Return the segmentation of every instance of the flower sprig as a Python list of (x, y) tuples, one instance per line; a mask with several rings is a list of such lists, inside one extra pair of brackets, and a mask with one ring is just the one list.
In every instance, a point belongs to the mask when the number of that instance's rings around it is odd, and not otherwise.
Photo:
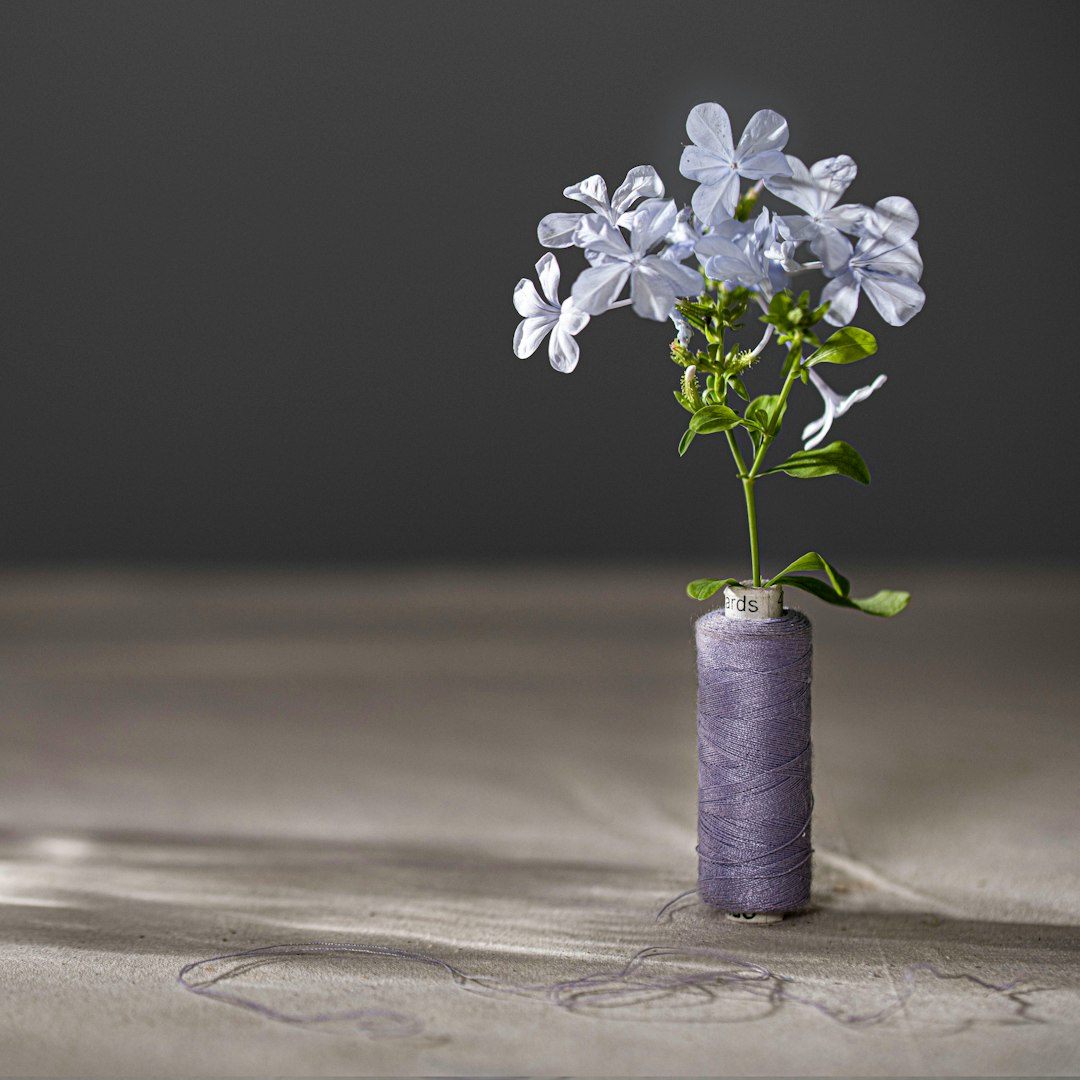
[[(527, 278), (515, 287), (514, 303), (523, 318), (515, 333), (514, 353), (530, 357), (550, 334), (549, 355), (554, 368), (570, 373), (580, 359), (576, 336), (596, 316), (628, 305), (641, 317), (675, 324), (669, 357), (681, 370), (675, 400), (691, 416), (677, 448), (683, 456), (698, 436), (723, 434), (745, 495), (750, 545), (751, 581), (755, 586), (784, 585), (802, 589), (834, 604), (888, 617), (901, 611), (910, 599), (906, 592), (883, 590), (868, 599), (853, 599), (848, 581), (817, 552), (807, 552), (773, 577), (763, 577), (760, 564), (755, 485), (763, 477), (782, 474), (804, 479), (838, 474), (869, 485), (870, 471), (856, 449), (841, 440), (822, 445), (835, 420), (884, 385), (884, 374), (845, 396), (834, 391), (816, 369), (825, 364), (851, 364), (876, 353), (874, 335), (851, 324), (863, 295), (888, 325), (902, 326), (921, 310), (925, 298), (919, 283), (923, 264), (914, 238), (919, 218), (909, 199), (893, 195), (870, 205), (839, 202), (858, 174), (854, 160), (843, 154), (808, 165), (783, 151), (788, 139), (788, 123), (771, 109), (756, 112), (735, 144), (726, 110), (709, 102), (692, 109), (685, 125), (691, 142), (682, 153), (680, 172), (698, 183), (689, 207), (677, 208), (652, 165), (634, 166), (612, 196), (598, 174), (565, 188), (564, 196), (585, 205), (586, 211), (548, 214), (536, 232), (543, 247), (580, 249), (586, 263), (563, 302), (557, 298), (561, 270), (550, 251), (535, 266), (544, 297)], [(825, 412), (802, 431), (803, 447), (776, 464), (765, 460), (782, 427), (790, 394), (796, 383), (813, 386), (822, 398)], [(759, 366), (770, 343), (782, 350), (778, 391), (752, 397), (744, 377)], [(690, 595), (703, 601), (736, 579), (698, 578), (687, 587)], [(813, 271), (827, 278), (816, 302), (807, 288), (795, 293), (793, 281)], [(764, 329), (753, 345), (736, 339), (752, 316)], [(803, 212), (782, 214), (764, 203), (766, 192)], [(826, 336), (820, 324), (840, 328)]]

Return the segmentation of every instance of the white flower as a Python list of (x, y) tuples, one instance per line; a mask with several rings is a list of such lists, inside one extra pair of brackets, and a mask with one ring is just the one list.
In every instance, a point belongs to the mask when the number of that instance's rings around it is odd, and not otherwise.
[(706, 224), (715, 225), (723, 218), (732, 216), (739, 201), (739, 177), (756, 180), (790, 174), (791, 168), (782, 152), (788, 138), (787, 120), (771, 110), (759, 110), (749, 121), (737, 145), (733, 144), (730, 122), (727, 112), (717, 103), (703, 103), (694, 107), (687, 118), (686, 129), (693, 144), (684, 149), (680, 164), (681, 175), (700, 183), (692, 198), (693, 212)]
[(649, 199), (636, 210), (621, 217), (621, 224), (631, 232), (629, 244), (621, 230), (599, 215), (585, 215), (575, 232), (574, 244), (583, 248), (590, 267), (579, 275), (572, 289), (572, 295), (579, 308), (591, 315), (597, 315), (612, 308), (629, 279), (633, 310), (640, 316), (660, 321), (668, 318), (677, 297), (697, 294), (702, 286), (700, 275), (688, 267), (648, 251), (666, 238), (675, 224), (677, 216), (673, 200)]
[(917, 212), (909, 199), (893, 195), (878, 201), (873, 208), (867, 208), (855, 227), (860, 238), (854, 250), (846, 237), (838, 236), (823, 253), (823, 272), (832, 279), (823, 290), (821, 299), (831, 304), (825, 318), (830, 324), (841, 326), (850, 322), (855, 313), (861, 290), (865, 293), (884, 320), (892, 326), (902, 326), (923, 308), (926, 296), (918, 283), (924, 269), (917, 243), (912, 238), (919, 224)]
[(730, 219), (720, 224), (697, 243), (696, 252), (710, 278), (755, 290), (767, 299), (771, 299), (777, 289), (786, 286), (786, 268), (799, 265), (793, 261), (794, 242), (786, 240), (778, 233), (776, 222), (766, 208), (762, 208), (755, 221), (743, 223)]
[[(582, 203), (613, 226), (618, 226), (621, 218), (638, 199), (660, 197), (664, 195), (664, 185), (653, 166), (643, 165), (629, 170), (624, 181), (609, 199), (605, 181), (598, 173), (564, 189), (564, 196)], [(537, 233), (540, 244), (551, 249), (573, 246), (575, 230), (586, 214), (579, 213), (556, 213), (545, 216), (538, 225)]]
[(903, 326), (922, 309), (926, 297), (918, 282), (924, 268), (915, 240), (896, 241), (883, 237), (863, 236), (853, 250), (849, 241), (842, 236), (831, 253), (834, 258), (843, 252), (843, 257), (823, 266), (824, 272), (833, 278), (823, 289), (821, 299), (831, 305), (825, 317), (830, 324), (840, 326), (850, 323), (857, 308), (860, 291), (864, 291), (883, 319), (891, 326)]
[(805, 450), (809, 450), (821, 443), (830, 429), (835, 419), (845, 414), (853, 405), (866, 399), (886, 382), (886, 376), (882, 374), (877, 376), (871, 384), (860, 388), (844, 397), (831, 389), (812, 367), (809, 372), (809, 378), (822, 396), (826, 407), (822, 416), (805, 427), (802, 433)]
[(806, 216), (787, 215), (778, 219), (796, 243), (807, 241), (819, 258), (829, 262), (831, 251), (833, 261), (844, 254), (833, 246), (842, 241), (841, 231), (858, 235), (863, 218), (872, 211), (859, 204), (835, 205), (856, 177), (857, 165), (847, 154), (820, 160), (808, 168), (800, 159), (791, 155), (785, 155), (791, 170), (790, 177), (776, 176), (764, 181), (768, 190), (805, 211)]
[(555, 257), (549, 252), (542, 256), (535, 267), (546, 301), (541, 298), (530, 279), (520, 279), (514, 291), (514, 306), (523, 317), (516, 329), (514, 340), (514, 353), (521, 358), (531, 356), (550, 332), (549, 355), (552, 367), (559, 371), (569, 373), (576, 367), (579, 357), (579, 345), (573, 338), (589, 323), (589, 315), (580, 310), (570, 298), (560, 303), (558, 296), (560, 271)]

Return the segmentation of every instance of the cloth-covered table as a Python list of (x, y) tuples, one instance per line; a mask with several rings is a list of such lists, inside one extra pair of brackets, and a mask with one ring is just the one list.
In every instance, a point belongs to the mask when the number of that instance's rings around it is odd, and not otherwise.
[[(0, 577), (0, 1068), (3, 1075), (745, 1075), (1066, 1074), (1080, 1072), (1080, 664), (1072, 612), (1080, 598), (1080, 576), (1072, 572), (1028, 574), (1023, 603), (1008, 603), (990, 573), (874, 567), (853, 580), (911, 588), (916, 600), (899, 619), (877, 620), (789, 595), (814, 620), (815, 890), (810, 909), (775, 926), (740, 926), (686, 898), (657, 922), (659, 908), (695, 883), (695, 680), (691, 619), (701, 608), (681, 594), (687, 573), (671, 566), (462, 568), (429, 566), (348, 571), (8, 571)], [(579, 997), (571, 1010), (541, 992), (480, 993), (437, 969), (398, 959), (340, 955), (211, 964), (198, 978), (291, 1014), (381, 1006), (414, 1018), (413, 1030), (372, 1032), (349, 1022), (287, 1023), (182, 990), (175, 977), (185, 962), (282, 942), (368, 942), (437, 957), (468, 973), (538, 987), (617, 968), (646, 946), (720, 949), (766, 969), (791, 995), (720, 983), (662, 990), (663, 979), (708, 965), (692, 952), (648, 959), (640, 995)], [(918, 965), (1017, 987), (998, 992)], [(901, 1002), (878, 1023), (844, 1023)]]

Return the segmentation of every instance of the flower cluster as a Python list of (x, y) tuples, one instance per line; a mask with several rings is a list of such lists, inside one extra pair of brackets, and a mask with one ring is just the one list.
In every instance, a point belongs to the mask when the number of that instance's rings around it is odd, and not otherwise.
[[(850, 325), (863, 295), (888, 325), (901, 327), (923, 308), (922, 263), (915, 237), (919, 217), (909, 199), (893, 195), (870, 205), (841, 202), (857, 175), (856, 163), (845, 153), (808, 165), (786, 151), (788, 122), (771, 109), (755, 112), (736, 143), (727, 112), (717, 103), (703, 103), (690, 110), (679, 172), (697, 185), (688, 207), (677, 207), (652, 165), (633, 167), (612, 195), (599, 174), (566, 188), (563, 194), (585, 209), (546, 215), (536, 230), (542, 247), (580, 250), (585, 262), (564, 300), (559, 299), (560, 268), (550, 250), (535, 265), (543, 296), (528, 278), (516, 285), (513, 302), (522, 318), (513, 340), (516, 356), (531, 357), (547, 337), (551, 365), (561, 372), (573, 371), (579, 360), (577, 336), (594, 317), (627, 305), (643, 318), (675, 324), (670, 358), (682, 368), (676, 399), (692, 416), (678, 449), (682, 455), (697, 435), (725, 432), (748, 500), (754, 582), (760, 584), (752, 487), (760, 477), (779, 472), (802, 477), (841, 474), (868, 484), (870, 473), (854, 448), (843, 442), (820, 446), (835, 420), (882, 386), (885, 375), (846, 395), (835, 392), (814, 368), (823, 363), (847, 364), (874, 353), (873, 336)], [(803, 429), (804, 450), (768, 470), (763, 459), (780, 428), (792, 384), (801, 381), (816, 388), (824, 403), (823, 415)], [(899, 592), (865, 602), (850, 600), (832, 569), (814, 552), (784, 570), (785, 582), (814, 591), (817, 580), (789, 577), (792, 570), (819, 570), (829, 575), (830, 601), (884, 615), (902, 608)], [(752, 399), (742, 378), (772, 340), (786, 349), (781, 392)], [(725, 334), (745, 325), (740, 320), (752, 306), (760, 309), (765, 332), (753, 347), (725, 346)], [(802, 276), (815, 271), (825, 279), (815, 304)], [(822, 343), (813, 329), (821, 321), (842, 328)], [(748, 466), (738, 449), (737, 430), (749, 437), (752, 460)], [(694, 596), (710, 595), (721, 582), (703, 578)], [(732, 408), (729, 392), (747, 402), (741, 413)], [(788, 205), (775, 208), (767, 204), (768, 195)]]
[[(661, 321), (672, 317), (684, 347), (691, 331), (676, 309), (677, 300), (698, 295), (710, 280), (730, 291), (743, 287), (763, 307), (805, 273), (820, 271), (827, 280), (820, 296), (826, 322), (839, 327), (852, 322), (862, 293), (889, 325), (902, 326), (923, 307), (922, 263), (914, 236), (919, 218), (909, 199), (892, 195), (871, 206), (839, 202), (856, 177), (856, 164), (846, 153), (808, 165), (784, 151), (788, 138), (788, 122), (771, 109), (755, 112), (736, 144), (727, 112), (717, 103), (704, 103), (691, 110), (685, 127), (691, 143), (682, 151), (680, 174), (698, 184), (688, 208), (678, 209), (653, 166), (635, 166), (611, 196), (599, 174), (566, 188), (563, 195), (584, 205), (585, 211), (549, 214), (538, 223), (538, 240), (545, 248), (580, 248), (588, 265), (574, 281), (569, 298), (560, 303), (554, 291), (561, 271), (550, 252), (537, 263), (537, 272), (549, 303), (544, 303), (526, 278), (515, 288), (514, 303), (522, 317), (513, 347), (519, 358), (533, 355), (548, 334), (551, 365), (564, 373), (574, 370), (580, 354), (574, 338), (594, 316), (628, 305), (640, 316)], [(823, 439), (833, 417), (880, 385), (879, 381), (840, 401), (818, 376), (814, 382), (826, 400), (826, 415), (812, 434)], [(763, 189), (797, 209), (798, 213), (759, 207)], [(740, 179), (754, 182), (743, 196)]]

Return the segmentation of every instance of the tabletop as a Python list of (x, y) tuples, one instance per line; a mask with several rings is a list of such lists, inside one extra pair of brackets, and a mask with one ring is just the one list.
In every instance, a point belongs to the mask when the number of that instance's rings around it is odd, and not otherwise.
[[(772, 926), (737, 925), (688, 896), (657, 913), (695, 883), (696, 716), (692, 619), (702, 608), (682, 593), (687, 574), (674, 565), (8, 570), (0, 575), (0, 1065), (3, 1075), (1050, 1075), (1080, 1072), (1080, 693), (1076, 623), (1080, 574), (1038, 569), (1012, 590), (995, 568), (874, 567), (854, 579), (913, 591), (911, 609), (891, 621), (802, 602), (814, 625), (814, 895), (807, 910)], [(210, 959), (278, 943), (357, 943), (370, 951)], [(206, 959), (185, 976), (201, 995), (177, 984), (180, 967)]]

